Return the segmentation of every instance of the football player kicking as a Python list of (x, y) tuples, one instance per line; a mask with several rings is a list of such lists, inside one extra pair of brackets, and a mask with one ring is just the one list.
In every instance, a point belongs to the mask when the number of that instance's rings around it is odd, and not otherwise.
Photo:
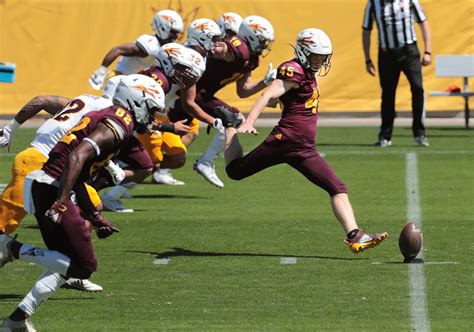
[[(252, 81), (251, 72), (259, 66), (259, 57), (268, 53), (274, 40), (274, 29), (270, 22), (261, 16), (251, 16), (241, 19), (236, 13), (226, 13), (219, 20), (226, 36), (223, 45), (225, 50), (221, 53), (210, 57), (206, 64), (206, 70), (203, 76), (197, 83), (197, 90), (196, 103), (209, 114), (216, 116), (215, 110), (227, 110), (240, 115), (240, 111), (236, 108), (215, 97), (216, 93), (226, 85), (236, 82), (237, 95), (242, 98), (246, 98), (255, 94), (268, 86), (276, 76), (276, 70), (272, 69), (271, 63), (264, 78), (256, 83)], [(204, 154), (200, 156), (192, 167), (209, 182), (219, 188), (223, 188), (224, 184), (216, 174), (214, 162), (217, 157), (224, 149), (225, 131), (216, 131), (212, 142)], [(239, 25), (239, 17), (241, 22)]]
[[(324, 76), (331, 67), (332, 46), (329, 37), (321, 30), (312, 28), (303, 30), (296, 38), (295, 58), (281, 64), (278, 68), (277, 77), (252, 107), (245, 123), (237, 129), (231, 128), (226, 129), (225, 154), (226, 170), (229, 177), (235, 180), (240, 180), (277, 164), (286, 163), (301, 173), (311, 182), (325, 190), (330, 195), (333, 212), (347, 235), (345, 242), (353, 253), (358, 253), (379, 244), (388, 236), (387, 232), (370, 234), (364, 232), (358, 228), (345, 184), (340, 180), (327, 162), (321, 158), (315, 149), (316, 128), (317, 128), (319, 92), (316, 75)], [(254, 127), (254, 123), (270, 100), (278, 98), (283, 107), (282, 118), (262, 144), (243, 157), (243, 151), (238, 139), (237, 133), (259, 134)]]
[(25, 208), (35, 215), (48, 250), (37, 248), (17, 241), (5, 234), (0, 235), (0, 267), (15, 259), (22, 259), (45, 267), (47, 271), (42, 273), (31, 290), (11, 315), (3, 321), (2, 327), (14, 330), (33, 330), (27, 320), (36, 310), (38, 306), (50, 297), (71, 277), (82, 279), (88, 278), (97, 268), (97, 262), (92, 245), (90, 228), (94, 229), (99, 238), (107, 238), (119, 230), (102, 216), (89, 199), (84, 183), (107, 163), (117, 152), (121, 145), (133, 135), (134, 130), (144, 131), (150, 128), (155, 112), (164, 109), (164, 94), (162, 88), (151, 78), (141, 75), (130, 75), (122, 79), (116, 89), (113, 99), (114, 104), (102, 110), (89, 113), (57, 143), (50, 153), (50, 157), (41, 170), (30, 173), (25, 184)]
[[(178, 40), (184, 31), (184, 25), (181, 16), (176, 12), (169, 9), (165, 9), (157, 12), (154, 16), (151, 25), (155, 33), (154, 35), (148, 34), (141, 35), (134, 42), (116, 46), (111, 49), (105, 56), (99, 69), (97, 69), (89, 79), (89, 83), (94, 89), (99, 90), (108, 76), (107, 69), (118, 57), (121, 57), (117, 64), (116, 69), (109, 75), (134, 74), (149, 67), (154, 64), (156, 54), (161, 46), (167, 43), (174, 42)], [(154, 181), (157, 183), (171, 185), (182, 185), (185, 183), (172, 177), (171, 170), (163, 168), (154, 172)]]

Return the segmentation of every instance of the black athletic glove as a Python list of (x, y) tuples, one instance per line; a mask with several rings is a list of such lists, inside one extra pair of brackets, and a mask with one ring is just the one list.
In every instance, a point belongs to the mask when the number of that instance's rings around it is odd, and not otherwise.
[(221, 119), (222, 121), (223, 126), (226, 128), (232, 127), (237, 128), (242, 123), (242, 119), (239, 117), (238, 113), (234, 113), (230, 111), (227, 108), (220, 106), (213, 108), (214, 116), (217, 118)]
[(94, 213), (89, 219), (94, 228), (96, 228), (96, 233), (98, 237), (102, 239), (110, 236), (115, 232), (120, 232), (120, 230), (104, 217), (99, 213)]

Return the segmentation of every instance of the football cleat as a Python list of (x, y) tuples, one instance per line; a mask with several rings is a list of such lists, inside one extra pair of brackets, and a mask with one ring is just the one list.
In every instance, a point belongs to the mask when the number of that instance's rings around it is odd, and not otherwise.
[(429, 147), (430, 146), (428, 141), (426, 137), (422, 135), (414, 138), (416, 145), (425, 147)]
[(0, 326), (0, 331), (14, 331), (31, 332), (35, 332), (37, 331), (29, 320), (15, 321), (14, 321), (9, 318), (5, 318), (2, 323), (1, 328)]
[(157, 184), (173, 185), (175, 186), (184, 185), (186, 184), (182, 181), (176, 179), (172, 176), (171, 171), (170, 169), (162, 169), (155, 171), (152, 176), (152, 183)]
[(87, 279), (82, 279), (70, 278), (60, 287), (66, 289), (70, 289), (88, 292), (100, 292), (104, 289), (100, 285), (93, 283)]
[(376, 246), (382, 242), (388, 236), (387, 232), (369, 234), (359, 230), (355, 236), (351, 239), (344, 240), (344, 243), (348, 245), (351, 251), (357, 254), (363, 251)]
[(193, 169), (201, 175), (210, 183), (219, 188), (223, 188), (224, 187), (224, 183), (219, 179), (215, 171), (215, 166), (202, 163), (199, 163), (199, 161), (196, 161), (193, 166)]
[(0, 234), (0, 268), (2, 267), (9, 262), (13, 261), (13, 255), (10, 248), (12, 244), (15, 240), (6, 234)]
[(116, 212), (126, 213), (130, 213), (134, 212), (134, 210), (129, 208), (127, 208), (122, 204), (120, 200), (114, 198), (109, 196), (107, 193), (105, 193), (100, 197), (105, 210), (107, 211)]
[(373, 145), (385, 148), (386, 147), (390, 147), (392, 145), (392, 141), (390, 140), (384, 139), (380, 139)]

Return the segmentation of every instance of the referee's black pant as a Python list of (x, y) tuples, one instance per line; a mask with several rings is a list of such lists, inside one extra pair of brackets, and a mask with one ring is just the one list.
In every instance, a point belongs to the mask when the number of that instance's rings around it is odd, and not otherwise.
[(425, 129), (423, 124), (424, 114), (424, 92), (422, 82), (422, 76), (420, 54), (416, 43), (397, 49), (379, 49), (378, 62), (380, 84), (382, 89), (381, 104), (381, 116), (382, 122), (379, 134), (379, 139), (385, 139), (390, 140), (392, 135), (394, 120), (396, 116), (395, 107), (395, 99), (396, 91), (401, 71), (405, 74), (410, 84), (412, 95), (412, 112), (413, 116), (412, 129), (414, 137), (425, 135)]

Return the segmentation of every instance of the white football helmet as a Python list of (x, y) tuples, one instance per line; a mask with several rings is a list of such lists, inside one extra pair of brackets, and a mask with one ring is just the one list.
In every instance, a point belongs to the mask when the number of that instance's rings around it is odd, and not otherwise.
[(199, 79), (205, 71), (205, 59), (196, 51), (177, 43), (169, 43), (162, 46), (156, 56), (155, 60), (157, 67), (161, 68), (167, 76), (172, 78), (175, 83), (180, 83), (184, 77), (185, 78), (195, 80)]
[(125, 77), (125, 75), (116, 75), (107, 80), (104, 86), (101, 96), (102, 97), (106, 99), (112, 99), (114, 95), (116, 88), (119, 83), (121, 79)]
[(156, 13), (151, 23), (153, 29), (161, 42), (173, 42), (179, 39), (179, 34), (182, 34), (184, 31), (184, 26), (183, 21), (180, 15), (176, 12), (172, 10), (166, 9), (167, 10), (162, 10)]
[(249, 46), (252, 52), (261, 55), (264, 50), (267, 50), (266, 56), (271, 49), (271, 45), (274, 40), (274, 30), (272, 24), (266, 19), (260, 16), (248, 16), (243, 19), (239, 29), (238, 35), (244, 39)]
[(241, 16), (233, 12), (225, 12), (217, 21), (218, 25), (221, 30), (222, 35), (226, 36), (226, 38), (230, 34), (238, 34), (240, 25), (242, 21), (243, 20)]
[(165, 106), (165, 95), (161, 86), (152, 78), (141, 74), (132, 74), (122, 78), (116, 88), (113, 98), (113, 103), (118, 104), (128, 109), (133, 114), (138, 125), (142, 128), (147, 127), (152, 123), (154, 113), (157, 112), (163, 115)]
[[(296, 41), (295, 54), (298, 60), (303, 67), (318, 73), (319, 76), (325, 76), (329, 71), (332, 63), (330, 62), (333, 51), (331, 41), (325, 32), (319, 29), (310, 28), (304, 30), (298, 34)], [(325, 57), (321, 64), (316, 65), (312, 64), (310, 58), (311, 54), (320, 55), (325, 56)]]
[(222, 34), (220, 29), (216, 22), (212, 20), (204, 18), (202, 18), (194, 21), (189, 25), (187, 33), (187, 43), (190, 45), (197, 45), (203, 48), (207, 51), (211, 51), (213, 47), (214, 42), (222, 37)]

